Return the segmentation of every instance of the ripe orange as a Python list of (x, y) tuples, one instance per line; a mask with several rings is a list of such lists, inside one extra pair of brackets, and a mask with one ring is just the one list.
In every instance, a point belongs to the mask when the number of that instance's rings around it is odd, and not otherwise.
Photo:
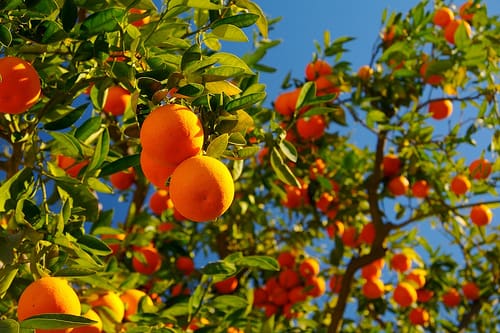
[(492, 163), (487, 160), (483, 158), (480, 158), (475, 160), (470, 164), (469, 168), (469, 172), (472, 178), (475, 179), (486, 179), (491, 174), (492, 170)]
[(306, 80), (308, 81), (312, 81), (316, 79), (321, 76), (328, 75), (332, 74), (332, 68), (329, 63), (323, 60), (319, 59), (315, 61), (308, 64), (307, 65), (305, 71)]
[(461, 300), (461, 296), (455, 288), (449, 288), (442, 296), (442, 301), (445, 306), (450, 307), (455, 307), (459, 305)]
[(297, 102), (300, 92), (300, 88), (297, 88), (292, 91), (286, 92), (281, 93), (276, 99), (274, 103), (274, 107), (278, 113), (286, 117), (292, 116), (295, 111)]
[(428, 73), (428, 70), (429, 62), (424, 62), (421, 66), (419, 70), (420, 76), (423, 78), (424, 82), (433, 86), (437, 86), (441, 84), (444, 79), (443, 75), (437, 74), (432, 74)]
[[(49, 313), (54, 313), (75, 315), (79, 316), (81, 312), (81, 305), (77, 294), (65, 279), (57, 277), (44, 277), (33, 282), (26, 287), (22, 293), (18, 301), (17, 316), (20, 322), (32, 316)], [(60, 330), (36, 330), (37, 333), (59, 333), (70, 332), (72, 329), (64, 329)]]
[(90, 304), (98, 313), (102, 318), (104, 317), (108, 318), (115, 323), (119, 323), (123, 320), (125, 313), (125, 307), (122, 301), (119, 296), (115, 292), (111, 291), (106, 291), (106, 292), (96, 295), (91, 299)]
[(344, 229), (344, 232), (341, 238), (344, 245), (345, 246), (354, 248), (359, 246), (360, 244), (358, 237), (358, 233), (356, 228), (353, 226)]
[(327, 214), (331, 207), (333, 203), (337, 201), (337, 200), (336, 196), (332, 195), (333, 194), (326, 192), (324, 192), (320, 194), (320, 196), (316, 202), (316, 208), (318, 208), (322, 213)]
[(357, 76), (363, 81), (368, 81), (373, 74), (373, 69), (368, 65), (363, 65), (358, 69)]
[(288, 301), (288, 291), (285, 289), (279, 286), (269, 290), (268, 298), (270, 302), (274, 304), (275, 305), (281, 306), (287, 303)]
[(456, 20), (453, 20), (445, 27), (444, 32), (445, 39), (451, 44), (455, 44), (455, 34), (460, 25), (463, 25), (465, 28), (467, 36), (470, 37), (472, 34), (472, 32), (470, 24), (466, 21), (458, 19), (454, 19)]
[(79, 175), (80, 171), (89, 163), (88, 160), (84, 160), (79, 162), (74, 159), (74, 158), (66, 156), (61, 155), (57, 155), (57, 163), (60, 168), (64, 169), (69, 176), (75, 178)]
[[(140, 27), (144, 25), (149, 23), (151, 19), (150, 16), (146, 16), (138, 20), (132, 21), (131, 24), (137, 27)], [(146, 9), (131, 8), (129, 11), (130, 14), (136, 14), (140, 15), (146, 13)]]
[(361, 275), (364, 279), (368, 280), (378, 278), (380, 278), (381, 274), (381, 270), (376, 262), (373, 262), (369, 264), (362, 267), (361, 271)]
[(309, 278), (310, 277), (318, 275), (320, 271), (320, 264), (318, 260), (312, 257), (308, 257), (310, 258), (306, 258), (300, 263), (299, 268), (299, 272), (301, 276), (305, 279)]
[(470, 213), (471, 222), (477, 226), (484, 226), (489, 224), (492, 220), (493, 214), (489, 207), (483, 204), (479, 204), (472, 207)]
[(288, 207), (286, 208), (293, 209), (299, 207), (303, 202), (303, 198), (301, 189), (298, 187), (290, 185), (286, 184), (288, 185), (285, 185), (285, 191), (286, 197), (282, 202), (283, 206)]
[(308, 295), (307, 294), (305, 290), (304, 286), (300, 285), (289, 290), (288, 299), (289, 297), (289, 302), (293, 304), (295, 303), (302, 302), (306, 300)]
[(120, 247), (122, 241), (125, 239), (126, 235), (124, 233), (121, 233), (117, 234), (102, 234), (101, 237), (102, 240), (110, 240), (110, 241), (106, 243), (111, 250), (112, 250), (113, 254), (117, 253)]
[(130, 317), (138, 313), (139, 307), (140, 302), (144, 299), (145, 305), (151, 307), (154, 305), (152, 299), (143, 291), (136, 289), (129, 289), (120, 295), (120, 298), (124, 305), (125, 309), (125, 319), (130, 321)]
[(393, 24), (392, 26), (386, 27), (385, 28), (383, 32), (382, 39), (382, 40), (385, 45), (386, 46), (390, 46), (392, 43), (395, 37), (395, 27)]
[(376, 299), (382, 297), (384, 294), (384, 285), (383, 281), (377, 278), (373, 279), (370, 279), (365, 282), (362, 287), (362, 292), (365, 297), (369, 299)]
[(214, 287), (218, 294), (229, 294), (234, 292), (238, 286), (238, 279), (234, 276), (233, 276), (224, 280), (214, 283)]
[(177, 104), (168, 104), (154, 109), (146, 118), (142, 125), (140, 133), (140, 141), (142, 145), (144, 153), (155, 159), (161, 164), (173, 167), (190, 157), (200, 154), (204, 139), (204, 135), (202, 123), (195, 113), (185, 106)]
[(413, 284), (417, 290), (421, 288), (425, 285), (426, 281), (426, 273), (424, 270), (418, 269), (414, 269), (405, 276), (405, 281), (406, 281)]
[(478, 9), (480, 6), (478, 3), (475, 7), (472, 7), (474, 1), (470, 0), (462, 4), (459, 8), (459, 14), (462, 19), (471, 22), (474, 16), (474, 11)]
[(135, 255), (132, 259), (132, 265), (135, 271), (142, 274), (150, 275), (158, 271), (161, 267), (162, 261), (160, 254), (154, 246), (150, 245), (151, 246), (138, 247), (134, 247), (134, 252), (143, 255), (140, 257)]
[(452, 113), (453, 109), (453, 105), (451, 101), (451, 100), (444, 99), (442, 100), (437, 100), (429, 102), (429, 106), (428, 110), (432, 117), (433, 118), (437, 120), (440, 120), (448, 118)]
[(326, 283), (325, 279), (321, 276), (312, 276), (306, 279), (305, 287), (305, 291), (308, 293), (307, 294), (313, 297), (319, 297), (325, 293), (326, 287)]
[(404, 176), (400, 175), (402, 176), (397, 176), (393, 178), (389, 181), (388, 186), (389, 192), (393, 194), (395, 196), (399, 196), (403, 195), (407, 193), (409, 188), (409, 183), (408, 179)]
[[(99, 316), (94, 310), (90, 309), (88, 309), (88, 311), (84, 314), (82, 314), (82, 316), (92, 320), (96, 321), (96, 323), (86, 326), (74, 328), (71, 332), (72, 333), (101, 333), (103, 328), (103, 325), (101, 320)], [(42, 332), (46, 332), (45, 330)]]
[(187, 256), (181, 256), (176, 259), (175, 265), (177, 269), (185, 275), (187, 276), (194, 272), (195, 268), (194, 262), (193, 259)]
[(257, 287), (259, 288), (254, 289), (254, 299), (253, 304), (258, 307), (259, 307), (265, 304), (268, 300), (268, 294), (266, 290), (262, 287)]
[(409, 318), (410, 322), (414, 325), (420, 325), (424, 326), (429, 322), (430, 318), (429, 312), (423, 308), (419, 307), (412, 309), (409, 314)]
[(214, 220), (223, 214), (230, 206), (234, 197), (234, 183), (231, 174), (225, 165), (220, 161), (212, 157), (206, 156), (194, 156), (181, 163), (175, 170), (171, 177), (170, 186), (170, 195), (175, 207), (183, 216), (192, 221), (199, 222)]
[(156, 215), (160, 216), (163, 212), (169, 208), (168, 203), (169, 196), (167, 191), (165, 190), (156, 190), (151, 196), (149, 200), (149, 206), (152, 212)]
[(292, 269), (284, 269), (279, 273), (278, 278), (278, 282), (280, 286), (286, 289), (290, 289), (300, 284), (300, 277), (298, 272)]
[(323, 136), (327, 126), (325, 119), (322, 115), (315, 115), (305, 118), (299, 118), (297, 121), (297, 130), (300, 137), (305, 140), (314, 140), (318, 139)]
[(463, 195), (469, 191), (471, 187), (471, 183), (467, 177), (463, 175), (456, 175), (452, 180), (450, 184), (450, 189), (454, 194), (458, 196)]
[(411, 260), (406, 254), (402, 253), (397, 253), (396, 255), (395, 253), (391, 259), (391, 268), (396, 271), (402, 273), (410, 269), (411, 265)]
[(329, 281), (329, 286), (332, 293), (337, 294), (340, 292), (342, 284), (342, 280), (343, 276), (344, 275), (336, 274), (332, 276)]
[(135, 174), (134, 170), (131, 166), (130, 168), (124, 171), (120, 171), (115, 173), (110, 176), (110, 181), (111, 183), (116, 189), (121, 190), (126, 190), (130, 188), (134, 182), (135, 180)]
[(399, 174), (401, 169), (401, 161), (397, 155), (393, 154), (389, 154), (383, 157), (382, 167), (383, 173), (385, 177), (391, 177), (395, 176)]
[(284, 251), (278, 254), (277, 260), (279, 264), (281, 269), (290, 268), (290, 269), (294, 267), (295, 265), (295, 255), (290, 251)]
[(337, 220), (332, 223), (329, 224), (326, 228), (326, 230), (330, 238), (334, 238), (337, 234), (341, 238), (344, 232), (344, 224), (340, 221)]
[(430, 186), (428, 182), (425, 180), (418, 180), (413, 184), (411, 189), (412, 191), (413, 196), (417, 198), (426, 198), (429, 194), (430, 190)]
[(316, 180), (318, 175), (324, 175), (326, 171), (326, 164), (323, 159), (319, 158), (316, 158), (314, 162), (309, 166), (309, 176), (311, 180)]
[(447, 26), (453, 19), (454, 21), (454, 15), (451, 9), (446, 7), (442, 7), (437, 10), (434, 14), (433, 19), (433, 23), (443, 28)]
[(129, 91), (122, 87), (118, 85), (114, 85), (106, 89), (104, 101), (103, 110), (108, 113), (115, 116), (123, 115), (126, 109), (130, 105), (131, 99), (131, 95)]
[(359, 236), (359, 241), (366, 244), (372, 244), (375, 239), (376, 233), (375, 227), (372, 221), (363, 226)]
[(8, 56), (0, 59), (0, 113), (15, 114), (19, 114), (25, 112), (37, 102), (41, 94), (41, 88), (39, 75), (30, 63), (20, 58), (11, 56)]
[(433, 291), (421, 288), (417, 290), (417, 301), (423, 303), (425, 303), (431, 300), (434, 295), (434, 293)]
[(171, 175), (175, 169), (175, 166), (164, 164), (155, 159), (154, 157), (147, 154), (143, 150), (140, 154), (140, 162), (141, 168), (146, 178), (155, 186), (160, 189), (166, 189), (166, 183), (168, 179)]
[(413, 286), (412, 284), (405, 282), (400, 282), (396, 287), (394, 290), (393, 294), (393, 298), (396, 303), (403, 307), (405, 307), (409, 306), (415, 302), (416, 302), (417, 298), (417, 294), (416, 290)]
[(334, 85), (334, 83), (326, 76), (321, 76), (314, 80), (316, 87), (316, 95), (319, 96), (323, 96), (329, 94), (338, 94), (340, 91), (340, 89)]
[(480, 296), (480, 290), (476, 283), (472, 282), (473, 281), (469, 281), (465, 283), (464, 283), (462, 287), (462, 291), (466, 299), (473, 301), (477, 300)]

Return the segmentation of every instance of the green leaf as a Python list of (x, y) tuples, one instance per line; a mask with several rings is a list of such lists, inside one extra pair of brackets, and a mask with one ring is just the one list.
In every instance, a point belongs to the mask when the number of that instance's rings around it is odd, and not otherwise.
[(91, 320), (85, 317), (66, 314), (54, 314), (46, 314), (33, 316), (21, 322), (21, 328), (44, 329), (61, 329), (77, 327), (86, 326), (96, 323), (96, 321)]
[(227, 66), (217, 66), (219, 67), (214, 67), (207, 69), (203, 75), (202, 75), (204, 79), (204, 82), (225, 80), (225, 79), (237, 77), (244, 73), (243, 69), (239, 67)]
[(233, 54), (229, 53), (222, 52), (218, 52), (209, 57), (211, 58), (209, 59), (217, 60), (215, 61), (221, 65), (223, 65), (230, 66), (240, 68), (244, 71), (245, 74), (254, 75), (256, 75), (255, 74), (242, 59)]
[(90, 137), (92, 135), (98, 131), (101, 126), (101, 117), (98, 116), (87, 119), (80, 127), (78, 127), (75, 132), (75, 137), (82, 141), (84, 141)]
[(192, 8), (209, 9), (215, 10), (222, 9), (223, 7), (219, 5), (213, 3), (209, 0), (173, 0), (175, 1), (171, 1), (170, 8), (176, 7), (179, 6), (184, 6)]
[(247, 0), (236, 0), (236, 5), (239, 7), (247, 9), (250, 13), (255, 14), (259, 16), (259, 18), (256, 22), (257, 27), (259, 30), (264, 39), (268, 39), (268, 22), (266, 17), (262, 9), (255, 3), (251, 1)]
[(18, 322), (14, 320), (10, 319), (5, 319), (7, 320), (0, 320), (0, 332), (5, 333), (19, 333), (20, 327)]
[(299, 96), (296, 103), (295, 109), (298, 110), (300, 109), (310, 101), (316, 96), (316, 87), (314, 81), (309, 81), (304, 84), (301, 89), (300, 92)]
[(229, 134), (225, 133), (212, 140), (207, 148), (206, 154), (211, 157), (218, 158), (224, 153), (228, 145), (229, 141)]
[(241, 297), (234, 295), (221, 295), (216, 297), (213, 301), (213, 306), (217, 308), (222, 310), (225, 309), (237, 309), (245, 308), (249, 305), (248, 304), (247, 300)]
[(216, 261), (218, 262), (213, 262), (209, 263), (202, 268), (201, 271), (203, 274), (210, 275), (220, 275), (229, 276), (234, 275), (237, 271), (237, 270), (235, 265), (229, 262), (225, 261)]
[(95, 272), (97, 271), (89, 269), (78, 267), (71, 267), (69, 268), (64, 268), (59, 270), (54, 273), (54, 276), (65, 277), (74, 277), (91, 276), (97, 273)]
[(51, 152), (56, 155), (59, 154), (70, 157), (76, 158), (82, 156), (82, 148), (80, 144), (76, 138), (70, 134), (58, 132), (51, 132), (48, 134), (54, 138), (54, 140), (52, 143)]
[(181, 87), (177, 90), (176, 94), (191, 97), (195, 97), (199, 96), (203, 93), (205, 89), (203, 85), (194, 83), (190, 83)]
[(336, 123), (344, 126), (347, 125), (345, 112), (342, 108), (337, 106), (335, 107), (328, 107), (320, 106), (318, 107), (314, 107), (310, 109), (301, 116), (304, 117), (309, 117), (315, 115), (327, 115), (331, 117), (333, 121), (337, 122)]
[(372, 110), (368, 112), (367, 117), (367, 123), (368, 127), (373, 128), (374, 124), (377, 123), (386, 123), (387, 121), (387, 117), (384, 112), (383, 112), (379, 110)]
[(56, 183), (58, 188), (66, 192), (73, 200), (73, 210), (78, 209), (72, 213), (82, 215), (84, 215), (89, 221), (93, 221), (97, 220), (99, 209), (98, 204), (98, 200), (94, 194), (90, 190), (88, 186), (81, 184), (77, 184), (69, 183), (65, 181), (60, 179), (56, 179)]
[(246, 145), (247, 143), (247, 142), (243, 134), (239, 132), (233, 132), (235, 133), (231, 133), (229, 137), (229, 143), (235, 145)]
[(181, 69), (184, 70), (191, 64), (197, 62), (199, 62), (202, 58), (201, 50), (199, 46), (196, 44), (191, 46), (188, 50), (186, 50), (182, 56), (181, 63)]
[(286, 140), (282, 140), (279, 144), (280, 150), (286, 158), (295, 163), (296, 162), (298, 157), (298, 153), (294, 145), (288, 141)]
[(237, 42), (248, 42), (248, 38), (244, 32), (241, 29), (234, 25), (228, 24), (224, 24), (216, 27), (217, 28), (212, 29), (212, 34), (213, 34), (223, 40)]
[(75, 25), (77, 21), (78, 17), (78, 9), (74, 2), (74, 0), (65, 0), (60, 12), (60, 17), (63, 24), (63, 29), (67, 32), (71, 31), (71, 30)]
[(130, 167), (135, 167), (140, 165), (140, 154), (135, 154), (133, 155), (125, 156), (103, 166), (99, 175), (101, 177), (105, 177), (120, 171), (126, 170)]
[(87, 183), (91, 189), (101, 193), (112, 194), (113, 192), (113, 188), (107, 184), (102, 182), (98, 179), (94, 177), (90, 177), (87, 179)]
[(229, 112), (236, 110), (241, 109), (247, 108), (261, 101), (265, 98), (266, 94), (267, 93), (261, 92), (263, 93), (255, 93), (243, 96), (239, 98), (233, 100), (229, 102), (225, 105), (225, 110)]
[(117, 31), (120, 27), (120, 22), (122, 22), (124, 17), (126, 14), (126, 10), (119, 8), (110, 8), (100, 11), (96, 12), (92, 14), (85, 19), (81, 25), (80, 30), (81, 30), (83, 39), (100, 34), (100, 33)]
[[(5, 296), (11, 285), (18, 271), (18, 268), (9, 265), (5, 265), (0, 271), (0, 299), (1, 299)], [(1, 329), (1, 321), (0, 323), (0, 327)], [(0, 332), (4, 331), (0, 329)]]
[(12, 35), (9, 29), (4, 25), (0, 25), (0, 43), (5, 46), (7, 47), (11, 44), (12, 40)]
[(97, 144), (95, 148), (94, 153), (90, 162), (87, 168), (87, 172), (92, 172), (100, 168), (103, 163), (107, 157), (109, 150), (110, 142), (110, 138), (109, 133), (106, 127), (99, 137)]
[(78, 239), (78, 243), (82, 248), (86, 250), (92, 254), (102, 255), (104, 256), (112, 253), (112, 250), (100, 239), (94, 236), (86, 234), (84, 234)]
[(295, 186), (301, 186), (297, 179), (288, 166), (284, 163), (283, 159), (280, 154), (276, 147), (272, 147), (270, 158), (271, 165), (276, 174), (279, 179), (287, 184)]
[(16, 209), (16, 203), (20, 195), (24, 193), (34, 181), (34, 176), (31, 168), (24, 168), (19, 170), (16, 174), (3, 183), (0, 188), (0, 212), (5, 212), (12, 209)]
[(226, 17), (219, 20), (213, 22), (212, 26), (213, 28), (226, 24), (230, 24), (241, 28), (250, 26), (254, 24), (259, 18), (260, 16), (256, 14), (250, 13), (246, 13), (242, 14)]
[(260, 150), (260, 147), (258, 146), (253, 146), (249, 147), (246, 147), (239, 149), (236, 151), (237, 155), (238, 158), (243, 159), (251, 158), (255, 156)]
[(85, 102), (85, 104), (79, 106), (69, 111), (67, 114), (60, 118), (44, 125), (44, 129), (48, 130), (55, 131), (67, 128), (75, 123), (82, 115), (85, 111), (89, 104)]
[(279, 264), (275, 258), (267, 256), (259, 256), (255, 255), (253, 256), (249, 256), (243, 257), (236, 262), (236, 266), (242, 266), (246, 267), (257, 268), (264, 270), (279, 271), (280, 269)]

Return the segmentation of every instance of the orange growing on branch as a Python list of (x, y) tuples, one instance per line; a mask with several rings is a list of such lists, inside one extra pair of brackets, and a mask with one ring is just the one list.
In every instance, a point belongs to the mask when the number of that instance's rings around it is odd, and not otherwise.
[(131, 100), (131, 96), (130, 92), (126, 89), (119, 85), (114, 85), (106, 89), (103, 108), (104, 111), (112, 115), (117, 116), (123, 115), (127, 107), (129, 107)]
[(175, 166), (170, 165), (161, 163), (152, 156), (142, 151), (140, 154), (140, 165), (145, 177), (155, 186), (160, 189), (165, 189), (168, 187), (166, 185), (167, 181), (175, 169)]
[(408, 180), (405, 176), (401, 175), (393, 178), (389, 181), (388, 186), (389, 192), (395, 196), (399, 196), (403, 195), (407, 193), (409, 189), (409, 182)]
[(466, 281), (462, 286), (462, 291), (465, 298), (471, 301), (474, 301), (480, 298), (480, 290), (476, 283), (472, 281)]
[(463, 175), (456, 175), (451, 181), (450, 185), (450, 189), (454, 194), (458, 196), (463, 195), (469, 191), (471, 187), (471, 183), (467, 177)]
[(426, 198), (429, 194), (430, 190), (430, 186), (428, 182), (425, 180), (419, 180), (415, 182), (414, 182), (411, 188), (412, 193), (414, 197), (419, 198)]
[(235, 275), (224, 280), (214, 283), (214, 287), (218, 294), (229, 294), (234, 292), (237, 288), (239, 283), (237, 277), (236, 279)]
[(140, 247), (136, 246), (134, 248), (134, 252), (138, 254), (132, 258), (132, 265), (135, 271), (142, 274), (150, 275), (156, 272), (160, 269), (162, 262), (161, 256), (157, 249), (153, 245)]
[(440, 120), (448, 118), (452, 113), (453, 109), (453, 105), (451, 101), (452, 100), (444, 99), (442, 100), (438, 100), (434, 101), (430, 101), (428, 110), (432, 117), (433, 118), (437, 120)]
[(470, 176), (474, 179), (484, 179), (488, 178), (492, 171), (492, 164), (487, 159), (483, 158), (481, 158), (474, 160), (469, 166), (469, 170)]
[(479, 204), (472, 207), (470, 211), (470, 218), (473, 224), (477, 226), (483, 226), (487, 225), (492, 222), (493, 214), (491, 210), (488, 206), (487, 206), (483, 204)]
[(414, 325), (418, 325), (423, 326), (427, 325), (430, 319), (430, 317), (429, 312), (425, 309), (421, 307), (417, 307), (410, 310), (409, 314), (409, 318), (410, 322)]
[(130, 188), (135, 181), (135, 174), (134, 169), (131, 167), (124, 171), (120, 171), (115, 173), (110, 176), (110, 181), (114, 188), (118, 189), (119, 190), (126, 190)]
[(442, 7), (437, 10), (434, 14), (433, 19), (433, 23), (436, 25), (442, 27), (440, 28), (445, 28), (453, 19), (454, 21), (454, 14), (450, 8), (446, 7)]
[(125, 313), (125, 307), (123, 303), (118, 294), (112, 291), (105, 291), (105, 292), (93, 295), (91, 295), (90, 304), (102, 318), (106, 317), (115, 323), (122, 323)]
[(185, 275), (187, 276), (193, 273), (195, 269), (195, 267), (194, 262), (192, 258), (187, 256), (181, 256), (176, 259), (175, 264), (176, 268)]
[(298, 118), (297, 123), (297, 130), (300, 137), (305, 140), (315, 140), (321, 138), (324, 134), (327, 127), (327, 124), (323, 115), (313, 115), (309, 117)]
[(442, 300), (443, 304), (447, 307), (455, 307), (459, 305), (461, 301), (461, 297), (459, 293), (456, 289), (452, 287), (447, 290), (442, 296)]
[(411, 260), (406, 254), (402, 253), (395, 253), (391, 259), (390, 264), (391, 269), (401, 273), (405, 272), (410, 269), (411, 265)]
[(374, 299), (381, 298), (384, 294), (385, 287), (383, 281), (377, 278), (373, 279), (366, 280), (362, 286), (362, 292), (365, 297), (369, 299)]
[(101, 319), (97, 313), (93, 310), (92, 309), (88, 309), (87, 313), (82, 314), (82, 316), (94, 321), (96, 321), (96, 323), (89, 325), (75, 328), (70, 332), (73, 333), (101, 333), (103, 328), (103, 324)]
[(57, 158), (57, 163), (59, 167), (65, 170), (66, 174), (70, 176), (71, 177), (75, 178), (79, 175), (80, 171), (90, 162), (88, 160), (78, 161), (73, 158), (68, 156), (58, 155)]
[(480, 8), (480, 4), (475, 4), (477, 5), (473, 6), (474, 2), (475, 1), (469, 0), (465, 2), (459, 7), (459, 14), (462, 19), (466, 21), (471, 22), (477, 9)]
[(136, 289), (128, 289), (119, 296), (124, 305), (125, 309), (125, 319), (129, 321), (132, 316), (138, 313), (140, 301), (144, 300), (144, 304), (149, 307), (153, 307), (153, 301), (144, 291)]
[(401, 165), (402, 163), (398, 156), (394, 154), (388, 154), (383, 157), (382, 168), (383, 173), (385, 177), (391, 177), (395, 176), (399, 174), (401, 170)]
[(292, 269), (295, 265), (296, 256), (295, 255), (292, 251), (283, 251), (278, 254), (277, 260), (279, 264), (281, 269), (289, 268)]
[(396, 287), (393, 292), (393, 298), (395, 302), (399, 305), (403, 307), (407, 307), (416, 302), (417, 298), (417, 294), (416, 290), (413, 286), (412, 284), (405, 282), (400, 282)]
[(310, 277), (318, 275), (320, 271), (320, 264), (318, 260), (314, 258), (310, 257), (311, 258), (305, 258), (299, 265), (299, 272), (302, 277), (306, 279)]
[[(136, 20), (132, 21), (131, 24), (137, 27), (140, 27), (151, 22), (151, 18), (150, 16), (146, 16)], [(131, 8), (129, 11), (130, 14), (137, 15), (142, 15), (146, 13), (146, 9)]]
[(466, 34), (470, 38), (472, 34), (472, 30), (470, 24), (466, 21), (458, 19), (454, 19), (456, 20), (453, 20), (445, 27), (444, 32), (445, 39), (451, 44), (455, 44), (455, 35), (458, 29), (461, 25), (464, 26)]
[(306, 80), (308, 81), (312, 81), (318, 78), (319, 77), (332, 74), (333, 70), (329, 63), (323, 60), (319, 59), (315, 61), (308, 64), (307, 65), (305, 71)]

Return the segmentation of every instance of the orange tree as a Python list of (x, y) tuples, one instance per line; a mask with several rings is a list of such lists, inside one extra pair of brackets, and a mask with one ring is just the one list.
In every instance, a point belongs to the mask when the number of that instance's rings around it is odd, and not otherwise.
[[(0, 205), (1, 220), (0, 307), (2, 332), (69, 332), (73, 327), (94, 332), (216, 332), (493, 331), (498, 327), (499, 253), (496, 216), (499, 138), (498, 82), (498, 17), (489, 17), (486, 5), (476, 0), (448, 10), (442, 1), (420, 3), (407, 13), (384, 13), (376, 48), (366, 65), (355, 71), (343, 56), (351, 37), (332, 39), (327, 32), (312, 62), (304, 66), (304, 78), (284, 79), (282, 94), (265, 108), (265, 88), (256, 73), (273, 70), (260, 62), (270, 48), (278, 43), (268, 38), (268, 20), (257, 4), (247, 0), (223, 1), (195, 0), (166, 1), (159, 9), (151, 1), (50, 1), (4, 2), (0, 15), (1, 56), (0, 61), (0, 133), (2, 138)], [(247, 42), (248, 27), (254, 26), (253, 51), (240, 57), (222, 50), (225, 41)], [(77, 298), (60, 289), (68, 287), (67, 279)]]

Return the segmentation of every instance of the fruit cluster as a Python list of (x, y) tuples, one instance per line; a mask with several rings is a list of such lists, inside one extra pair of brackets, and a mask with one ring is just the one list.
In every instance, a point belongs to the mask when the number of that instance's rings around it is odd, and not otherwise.
[(318, 297), (324, 294), (326, 287), (326, 283), (323, 277), (319, 276), (320, 270), (320, 264), (317, 259), (310, 257), (305, 258), (299, 263), (295, 254), (289, 251), (284, 251), (279, 254), (277, 259), (280, 265), (280, 270), (278, 274), (271, 276), (266, 280), (264, 285), (256, 288), (254, 292), (254, 306), (264, 309), (266, 317), (282, 314), (287, 319), (297, 318), (300, 314), (294, 306), (300, 302), (304, 302), (309, 298), (313, 298)]

